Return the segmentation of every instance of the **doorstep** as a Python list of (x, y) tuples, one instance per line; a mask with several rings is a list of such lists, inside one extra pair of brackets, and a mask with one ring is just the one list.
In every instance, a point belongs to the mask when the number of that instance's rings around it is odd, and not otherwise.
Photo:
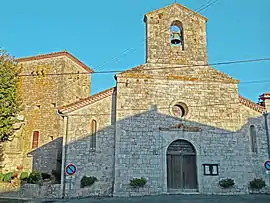
[(193, 195), (200, 194), (198, 191), (198, 189), (168, 189), (167, 194), (178, 194)]

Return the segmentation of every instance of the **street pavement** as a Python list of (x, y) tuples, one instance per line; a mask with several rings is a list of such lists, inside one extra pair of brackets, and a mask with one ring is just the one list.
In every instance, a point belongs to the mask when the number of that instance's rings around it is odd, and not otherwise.
[(22, 200), (18, 200), (6, 199), (0, 199), (0, 203), (28, 203), (26, 201)]
[[(257, 195), (235, 196), (215, 196), (195, 195), (166, 195), (162, 196), (153, 196), (141, 197), (113, 198), (95, 198), (77, 199), (57, 201), (48, 201), (47, 203), (52, 202), (50, 203), (55, 202), (55, 203), (59, 202), (76, 203), (270, 203), (270, 195)], [(2, 203), (1, 200), (0, 203)]]

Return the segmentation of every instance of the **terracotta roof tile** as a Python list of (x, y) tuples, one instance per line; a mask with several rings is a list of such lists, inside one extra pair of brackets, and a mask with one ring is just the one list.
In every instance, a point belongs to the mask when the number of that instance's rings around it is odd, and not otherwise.
[(260, 113), (262, 113), (266, 110), (265, 109), (264, 107), (249, 100), (239, 95), (239, 102), (244, 105)]
[[(112, 95), (115, 89), (115, 87), (114, 87), (112, 88), (111, 88), (101, 92), (94, 95), (67, 105), (58, 108), (58, 109), (60, 113), (68, 113), (86, 106), (92, 104), (105, 98)], [(249, 100), (239, 95), (239, 103), (244, 105), (260, 113), (262, 113), (266, 110), (265, 109), (264, 107)]]
[(92, 104), (105, 98), (112, 95), (115, 89), (115, 87), (111, 88), (96, 94), (86, 98), (80, 100), (75, 102), (58, 108), (58, 111), (61, 113), (68, 113), (86, 106)]
[(95, 72), (89, 67), (83, 63), (78, 59), (68, 52), (66, 51), (62, 51), (60, 52), (56, 52), (45, 54), (38, 55), (34, 56), (26, 57), (15, 59), (16, 62), (25, 62), (29, 61), (45, 59), (54, 57), (65, 56), (67, 57), (80, 66), (88, 72), (91, 73)]

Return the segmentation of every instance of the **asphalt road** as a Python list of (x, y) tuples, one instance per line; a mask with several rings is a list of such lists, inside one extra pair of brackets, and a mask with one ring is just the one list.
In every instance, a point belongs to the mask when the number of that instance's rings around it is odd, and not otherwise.
[(58, 202), (79, 203), (270, 203), (270, 195), (257, 195), (235, 196), (215, 196), (195, 195), (168, 195), (164, 196), (155, 196), (139, 197), (117, 198), (94, 198), (80, 199), (76, 199), (61, 201), (57, 201), (54, 203)]
[(17, 200), (5, 199), (0, 199), (0, 203), (28, 203), (25, 201), (21, 200)]

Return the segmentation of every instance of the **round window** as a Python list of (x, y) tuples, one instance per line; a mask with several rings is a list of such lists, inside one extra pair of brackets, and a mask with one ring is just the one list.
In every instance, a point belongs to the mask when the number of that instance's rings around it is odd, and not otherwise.
[(178, 105), (174, 105), (172, 111), (173, 109), (173, 114), (178, 117), (183, 117), (185, 115), (185, 111), (182, 106)]
[(179, 103), (174, 103), (176, 104), (172, 105), (171, 110), (172, 115), (178, 117), (183, 117), (187, 115), (188, 111), (187, 105), (181, 102), (177, 102)]

